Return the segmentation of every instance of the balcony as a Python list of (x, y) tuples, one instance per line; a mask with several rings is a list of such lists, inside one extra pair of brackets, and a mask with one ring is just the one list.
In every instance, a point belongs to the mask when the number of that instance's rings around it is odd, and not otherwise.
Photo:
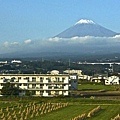
[(28, 87), (28, 90), (43, 90), (43, 87)]

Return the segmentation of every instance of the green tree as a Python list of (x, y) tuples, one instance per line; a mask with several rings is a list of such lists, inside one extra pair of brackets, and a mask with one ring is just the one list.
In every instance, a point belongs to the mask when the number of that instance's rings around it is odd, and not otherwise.
[(19, 95), (20, 89), (18, 87), (14, 87), (16, 86), (12, 83), (8, 82), (4, 84), (1, 90), (1, 94), (4, 95), (8, 95), (6, 96), (13, 95)]
[(25, 93), (26, 96), (31, 96), (32, 95), (32, 91), (26, 90)]

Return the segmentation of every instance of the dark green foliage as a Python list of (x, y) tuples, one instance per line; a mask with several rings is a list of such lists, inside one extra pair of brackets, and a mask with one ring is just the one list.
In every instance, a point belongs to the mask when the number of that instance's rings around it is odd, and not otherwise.
[(13, 95), (19, 95), (19, 93), (20, 91), (18, 87), (15, 87), (15, 85), (11, 83), (8, 82), (4, 84), (2, 89), (1, 90), (1, 94), (4, 95), (8, 96)]
[(35, 91), (31, 91), (27, 90), (25, 92), (25, 96), (30, 96), (35, 95)]
[(26, 97), (27, 96), (31, 96), (32, 95), (31, 91), (27, 90), (25, 92)]

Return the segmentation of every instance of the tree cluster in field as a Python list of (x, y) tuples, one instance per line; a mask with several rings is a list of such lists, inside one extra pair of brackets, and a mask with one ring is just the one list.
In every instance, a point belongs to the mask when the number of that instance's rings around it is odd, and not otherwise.
[(1, 108), (0, 111), (0, 119), (5, 120), (26, 120), (33, 119), (35, 117), (51, 112), (55, 110), (57, 110), (64, 107), (68, 106), (68, 103), (48, 103), (40, 104), (32, 103), (28, 103), (30, 104), (22, 105), (24, 104), (19, 104), (16, 106), (9, 107), (5, 108)]
[(84, 113), (73, 118), (70, 120), (84, 120), (88, 117), (90, 117), (95, 116), (93, 115), (101, 110), (101, 108), (102, 107), (98, 106), (97, 107), (90, 111), (88, 114)]
[(113, 118), (110, 119), (112, 120), (120, 120), (120, 115), (119, 114)]

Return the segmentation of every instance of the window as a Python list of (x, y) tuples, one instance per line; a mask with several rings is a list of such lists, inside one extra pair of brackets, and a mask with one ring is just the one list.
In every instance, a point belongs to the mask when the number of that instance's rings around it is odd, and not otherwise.
[(40, 84), (40, 86), (44, 86), (44, 84)]
[(32, 84), (32, 88), (36, 88), (36, 84)]
[(45, 84), (40, 84), (40, 88), (42, 89), (44, 85)]
[(55, 94), (58, 95), (59, 95), (59, 91), (56, 91)]
[(47, 91), (45, 92), (49, 94), (47, 95), (51, 95), (51, 91)]
[(52, 88), (51, 84), (49, 87), (48, 85), (48, 89), (52, 89)]
[(43, 80), (43, 77), (40, 77), (40, 80)]
[(43, 91), (40, 91), (40, 95), (43, 95)]
[(62, 82), (64, 82), (65, 78), (62, 78)]
[(11, 80), (14, 80), (15, 78), (16, 77), (12, 77)]
[(27, 86), (27, 83), (25, 83), (22, 85)]
[(23, 79), (28, 80), (29, 80), (29, 77), (26, 77)]
[(22, 77), (18, 77), (18, 80), (22, 79), (20, 78)]
[(36, 77), (32, 77), (32, 82), (36, 82)]
[(58, 77), (56, 77), (56, 82), (59, 82), (60, 80), (60, 78)]
[(41, 77), (40, 78), (40, 82), (43, 82), (43, 79), (45, 78)]

